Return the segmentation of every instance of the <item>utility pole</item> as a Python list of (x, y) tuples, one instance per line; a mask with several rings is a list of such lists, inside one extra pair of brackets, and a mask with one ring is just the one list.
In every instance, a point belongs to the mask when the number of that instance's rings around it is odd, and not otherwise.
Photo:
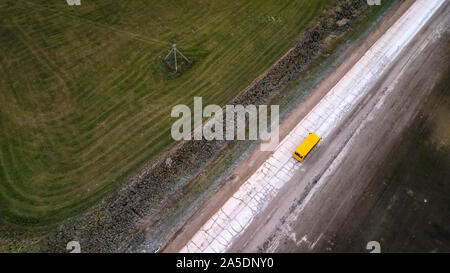
[(165, 62), (173, 52), (174, 55), (175, 69), (177, 73), (178, 69), (177, 52), (189, 63), (190, 63), (190, 60), (186, 57), (177, 49), (176, 44), (173, 44), (171, 49), (164, 59)]

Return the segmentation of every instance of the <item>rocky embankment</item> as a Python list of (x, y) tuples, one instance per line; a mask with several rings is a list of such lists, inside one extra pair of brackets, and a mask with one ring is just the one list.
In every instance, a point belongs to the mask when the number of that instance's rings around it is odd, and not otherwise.
[[(224, 141), (208, 141), (204, 140), (181, 142), (164, 155), (149, 163), (125, 183), (123, 187), (83, 214), (66, 221), (45, 234), (43, 239), (28, 250), (37, 251), (65, 252), (66, 243), (73, 240), (79, 240), (83, 252), (106, 252), (127, 251), (130, 244), (134, 245), (144, 242), (144, 233), (137, 228), (143, 217), (158, 212), (171, 195), (176, 195), (176, 198), (183, 198), (176, 192), (188, 183), (202, 167), (207, 162), (212, 159), (228, 144)], [(264, 104), (273, 93), (281, 90), (307, 66), (313, 59), (319, 55), (328, 37), (342, 33), (360, 16), (368, 9), (367, 0), (344, 0), (337, 3), (322, 14), (308, 27), (295, 43), (292, 48), (269, 69), (257, 79), (230, 103), (246, 105), (251, 104), (259, 105)], [(33, 238), (31, 234), (15, 232), (10, 235), (19, 238)]]

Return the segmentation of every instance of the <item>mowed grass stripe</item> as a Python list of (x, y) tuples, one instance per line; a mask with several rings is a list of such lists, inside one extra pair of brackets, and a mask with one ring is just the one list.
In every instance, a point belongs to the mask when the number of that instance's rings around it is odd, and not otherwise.
[[(46, 227), (84, 210), (115, 189), (144, 163), (165, 151), (174, 143), (170, 136), (170, 128), (174, 120), (170, 116), (171, 107), (178, 104), (185, 104), (192, 108), (194, 96), (204, 96), (204, 104), (225, 105), (279, 58), (293, 43), (307, 23), (333, 0), (261, 1), (164, 1), (135, 1), (128, 3), (110, 0), (69, 8), (65, 2), (53, 2), (34, 0), (35, 6), (19, 1), (13, 2), (0, 12), (0, 22), (12, 21), (15, 25), (0, 29), (8, 38), (0, 39), (0, 49), (4, 52), (0, 59), (0, 66), (9, 73), (0, 81), (0, 106), (2, 110), (1, 144), (0, 219), (4, 222), (31, 228)], [(167, 72), (160, 62), (174, 42), (195, 64), (177, 78)]]

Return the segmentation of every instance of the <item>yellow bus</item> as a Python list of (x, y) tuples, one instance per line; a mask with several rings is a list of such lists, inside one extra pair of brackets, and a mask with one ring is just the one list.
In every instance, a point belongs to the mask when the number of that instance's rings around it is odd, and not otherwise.
[(304, 159), (308, 154), (315, 146), (319, 141), (320, 139), (316, 134), (312, 133), (310, 133), (305, 139), (296, 149), (293, 154), (293, 157), (298, 160), (298, 161), (303, 162)]

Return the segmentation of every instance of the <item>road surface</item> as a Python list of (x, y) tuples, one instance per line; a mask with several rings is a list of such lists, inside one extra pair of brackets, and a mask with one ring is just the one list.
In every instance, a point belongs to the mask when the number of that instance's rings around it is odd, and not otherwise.
[[(351, 205), (351, 198), (358, 192), (353, 189), (348, 194), (345, 187), (327, 194), (322, 193), (330, 185), (335, 185), (332, 178), (337, 171), (341, 171), (343, 175), (359, 170), (364, 159), (389, 149), (389, 144), (367, 145), (358, 146), (354, 144), (363, 135), (368, 135), (370, 140), (387, 134), (377, 134), (382, 128), (390, 132), (389, 138), (394, 139), (410, 119), (422, 96), (426, 96), (426, 89), (418, 93), (408, 107), (404, 107), (401, 101), (397, 101), (398, 107), (406, 113), (404, 119), (397, 120), (398, 109), (386, 108), (386, 102), (396, 102), (392, 99), (400, 96), (396, 85), (412, 62), (428, 50), (447, 25), (437, 23), (436, 17), (447, 18), (445, 11), (440, 5), (449, 6), (443, 1), (428, 1), (422, 0), (414, 3), (376, 42), (356, 63), (353, 67), (348, 68), (345, 73), (327, 93), (286, 136), (276, 150), (205, 223), (198, 226), (199, 220), (193, 222), (190, 233), (200, 226), (193, 236), (182, 232), (165, 251), (179, 251), (180, 242), (187, 241), (181, 252), (266, 251), (302, 251), (306, 245), (309, 251), (328, 239), (321, 228), (310, 229), (302, 226), (308, 224), (317, 227), (328, 227), (320, 221), (333, 221), (346, 205)], [(310, 132), (316, 132), (322, 139), (318, 146), (302, 165), (290, 157), (295, 146)], [(345, 159), (353, 147), (361, 147), (347, 168), (339, 168), (343, 163), (351, 161)], [(337, 212), (326, 210), (320, 211), (313, 210), (329, 203), (338, 208)], [(389, 127), (385, 119), (379, 117), (380, 112), (388, 116), (387, 120), (396, 120), (395, 127)], [(366, 126), (375, 120), (385, 120), (377, 126)], [(308, 218), (302, 215), (308, 207), (312, 208)], [(317, 196), (328, 201), (317, 204)], [(289, 242), (291, 247), (287, 249), (281, 248)], [(347, 177), (346, 181), (361, 181)], [(366, 172), (370, 172), (370, 166), (366, 166)], [(379, 142), (386, 138), (378, 138)]]
[[(367, 243), (373, 240), (381, 243), (382, 249), (393, 251), (449, 251), (449, 245), (441, 242), (441, 248), (433, 249), (420, 248), (420, 244), (425, 245), (418, 238), (426, 236), (425, 232), (417, 228), (419, 220), (413, 204), (404, 202), (401, 208), (391, 209), (400, 195), (392, 195), (380, 212), (372, 213), (382, 201), (383, 191), (377, 188), (384, 186), (383, 190), (388, 191), (389, 187), (376, 177), (383, 176), (379, 172), (388, 170), (393, 160), (391, 151), (410, 136), (404, 133), (415, 119), (417, 114), (439, 80), (448, 70), (448, 44), (450, 20), (450, 6), (447, 2), (430, 20), (425, 27), (406, 48), (374, 86), (354, 108), (294, 175), (267, 207), (226, 251), (235, 252), (307, 252), (344, 251), (365, 252)], [(378, 237), (384, 229), (395, 230), (395, 238), (383, 245), (383, 238)], [(438, 236), (442, 238), (448, 230), (450, 222), (444, 220), (444, 228)], [(412, 215), (405, 221), (395, 222), (395, 218), (402, 218), (403, 214)], [(314, 185), (307, 195), (302, 188)], [(448, 219), (444, 210), (437, 213)], [(405, 190), (404, 196), (415, 194)], [(425, 203), (430, 201), (425, 198), (420, 201)], [(376, 181), (379, 185), (370, 185)]]

